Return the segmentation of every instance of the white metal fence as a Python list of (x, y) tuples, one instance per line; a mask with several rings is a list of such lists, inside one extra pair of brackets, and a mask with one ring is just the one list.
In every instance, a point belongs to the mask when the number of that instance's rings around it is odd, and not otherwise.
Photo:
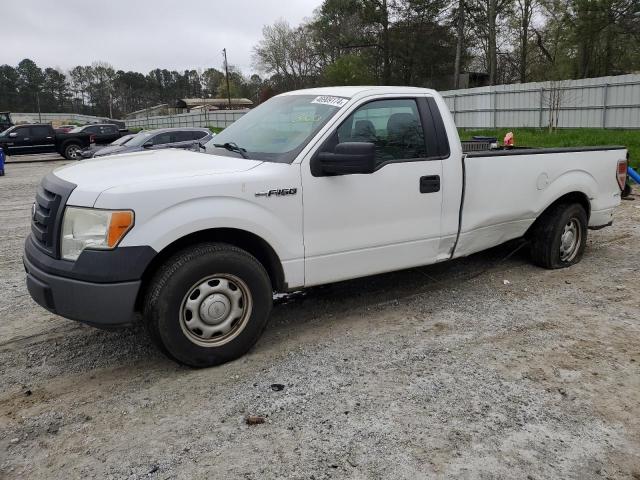
[[(457, 126), (462, 128), (547, 127), (550, 121), (557, 121), (558, 128), (613, 128), (640, 129), (640, 74), (625, 75), (556, 82), (542, 82), (473, 88), (441, 92), (454, 117)], [(184, 126), (225, 128), (243, 115), (248, 110), (223, 110), (212, 112), (203, 112), (150, 117), (125, 121), (128, 128), (159, 128)]]
[(546, 127), (557, 118), (557, 126), (561, 128), (640, 128), (640, 74), (633, 74), (557, 82), (545, 82), (505, 85), (441, 92), (459, 128)]
[(70, 122), (83, 124), (88, 123), (100, 123), (106, 120), (105, 117), (101, 117), (71, 113), (33, 113), (15, 112), (11, 114), (14, 123), (50, 123), (54, 122), (61, 123), (66, 123)]
[(225, 128), (233, 123), (249, 110), (217, 110), (219, 111), (195, 112), (182, 114), (161, 116), (153, 116), (128, 120), (125, 121), (127, 128), (141, 128), (148, 129), (174, 127), (212, 127)]

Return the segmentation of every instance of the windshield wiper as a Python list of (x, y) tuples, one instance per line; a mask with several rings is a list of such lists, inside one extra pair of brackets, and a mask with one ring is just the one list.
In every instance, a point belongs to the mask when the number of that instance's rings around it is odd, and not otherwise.
[(246, 154), (246, 149), (239, 147), (236, 143), (232, 142), (226, 142), (228, 143), (220, 144), (214, 144), (214, 147), (221, 148), (223, 148), (229, 151), (235, 152), (240, 154), (243, 158), (248, 159), (248, 157)]

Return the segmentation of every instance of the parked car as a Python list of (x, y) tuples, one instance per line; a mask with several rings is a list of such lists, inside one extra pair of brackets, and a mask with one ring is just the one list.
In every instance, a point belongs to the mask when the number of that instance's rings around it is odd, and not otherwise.
[(7, 155), (15, 155), (39, 153), (47, 153), (56, 152), (68, 159), (73, 160), (79, 158), (80, 150), (89, 146), (91, 142), (91, 135), (83, 132), (77, 133), (56, 133), (50, 124), (30, 124), (28, 125), (20, 125), (11, 127), (0, 134), (0, 145)]
[(69, 133), (88, 133), (92, 135), (94, 140), (94, 143), (98, 145), (107, 145), (129, 132), (122, 132), (115, 124), (91, 124), (73, 128)]
[(127, 153), (145, 150), (155, 150), (173, 148), (197, 150), (200, 143), (204, 144), (212, 138), (212, 135), (208, 129), (204, 128), (188, 128), (170, 128), (153, 130), (140, 132), (126, 144), (103, 153), (102, 151), (96, 153), (94, 157), (100, 157), (108, 155)]
[(154, 342), (173, 359), (197, 367), (216, 365), (242, 356), (257, 340), (265, 328), (272, 306), (273, 292), (282, 292), (464, 257), (519, 237), (529, 239), (533, 263), (548, 269), (567, 268), (582, 260), (589, 228), (598, 229), (610, 225), (626, 181), (627, 150), (621, 146), (574, 148), (530, 148), (464, 153), (453, 119), (443, 98), (433, 90), (404, 87), (336, 87), (289, 92), (273, 98), (246, 114), (214, 138), (212, 155), (170, 150), (71, 165), (48, 174), (42, 181), (34, 208), (31, 234), (26, 243), (24, 256), (28, 289), (33, 299), (45, 308), (64, 317), (104, 327), (131, 323), (140, 311)]
[(75, 125), (62, 125), (53, 129), (57, 133), (68, 133), (72, 130), (73, 130), (78, 127)]
[(93, 158), (98, 152), (103, 156), (108, 155), (117, 150), (128, 142), (138, 134), (129, 134), (119, 138), (108, 145), (104, 146), (99, 146), (94, 144), (85, 149), (80, 152), (81, 157), (84, 159)]
[(7, 129), (13, 126), (14, 124), (11, 117), (11, 113), (6, 111), (4, 112), (0, 112), (0, 132), (2, 132)]

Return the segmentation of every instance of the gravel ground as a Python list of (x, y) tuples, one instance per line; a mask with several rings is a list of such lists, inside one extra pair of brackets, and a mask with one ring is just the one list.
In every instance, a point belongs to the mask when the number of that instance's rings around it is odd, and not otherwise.
[[(316, 478), (420, 478), (443, 477), (482, 478), (640, 478), (640, 340), (637, 245), (640, 238), (640, 199), (622, 203), (614, 227), (591, 233), (583, 262), (565, 271), (545, 271), (529, 264), (524, 249), (503, 262), (514, 243), (455, 262), (335, 284), (280, 299), (264, 336), (248, 355), (230, 364), (206, 370), (185, 369), (165, 359), (152, 347), (141, 328), (106, 333), (54, 316), (37, 306), (27, 295), (21, 261), (22, 242), (28, 231), (29, 213), (37, 182), (47, 171), (66, 162), (8, 165), (6, 177), (0, 179), (0, 478)], [(265, 424), (248, 426), (246, 415), (263, 415)]]

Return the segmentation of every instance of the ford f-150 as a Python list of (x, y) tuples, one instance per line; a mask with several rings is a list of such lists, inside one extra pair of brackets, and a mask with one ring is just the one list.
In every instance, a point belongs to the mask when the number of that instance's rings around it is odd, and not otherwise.
[(63, 167), (44, 177), (33, 204), (31, 233), (26, 241), (24, 258), (29, 292), (38, 304), (61, 316), (104, 328), (127, 324), (140, 317), (161, 350), (179, 362), (198, 367), (219, 364), (241, 356), (256, 342), (268, 321), (274, 292), (287, 292), (311, 286), (455, 259), (522, 237), (529, 241), (533, 263), (551, 269), (570, 267), (582, 258), (588, 231), (610, 225), (626, 178), (627, 151), (624, 147), (519, 149), (464, 153), (452, 118), (442, 97), (432, 90), (406, 87), (337, 87), (296, 91), (280, 95), (255, 108), (211, 140), (207, 154), (173, 150), (137, 152)]

